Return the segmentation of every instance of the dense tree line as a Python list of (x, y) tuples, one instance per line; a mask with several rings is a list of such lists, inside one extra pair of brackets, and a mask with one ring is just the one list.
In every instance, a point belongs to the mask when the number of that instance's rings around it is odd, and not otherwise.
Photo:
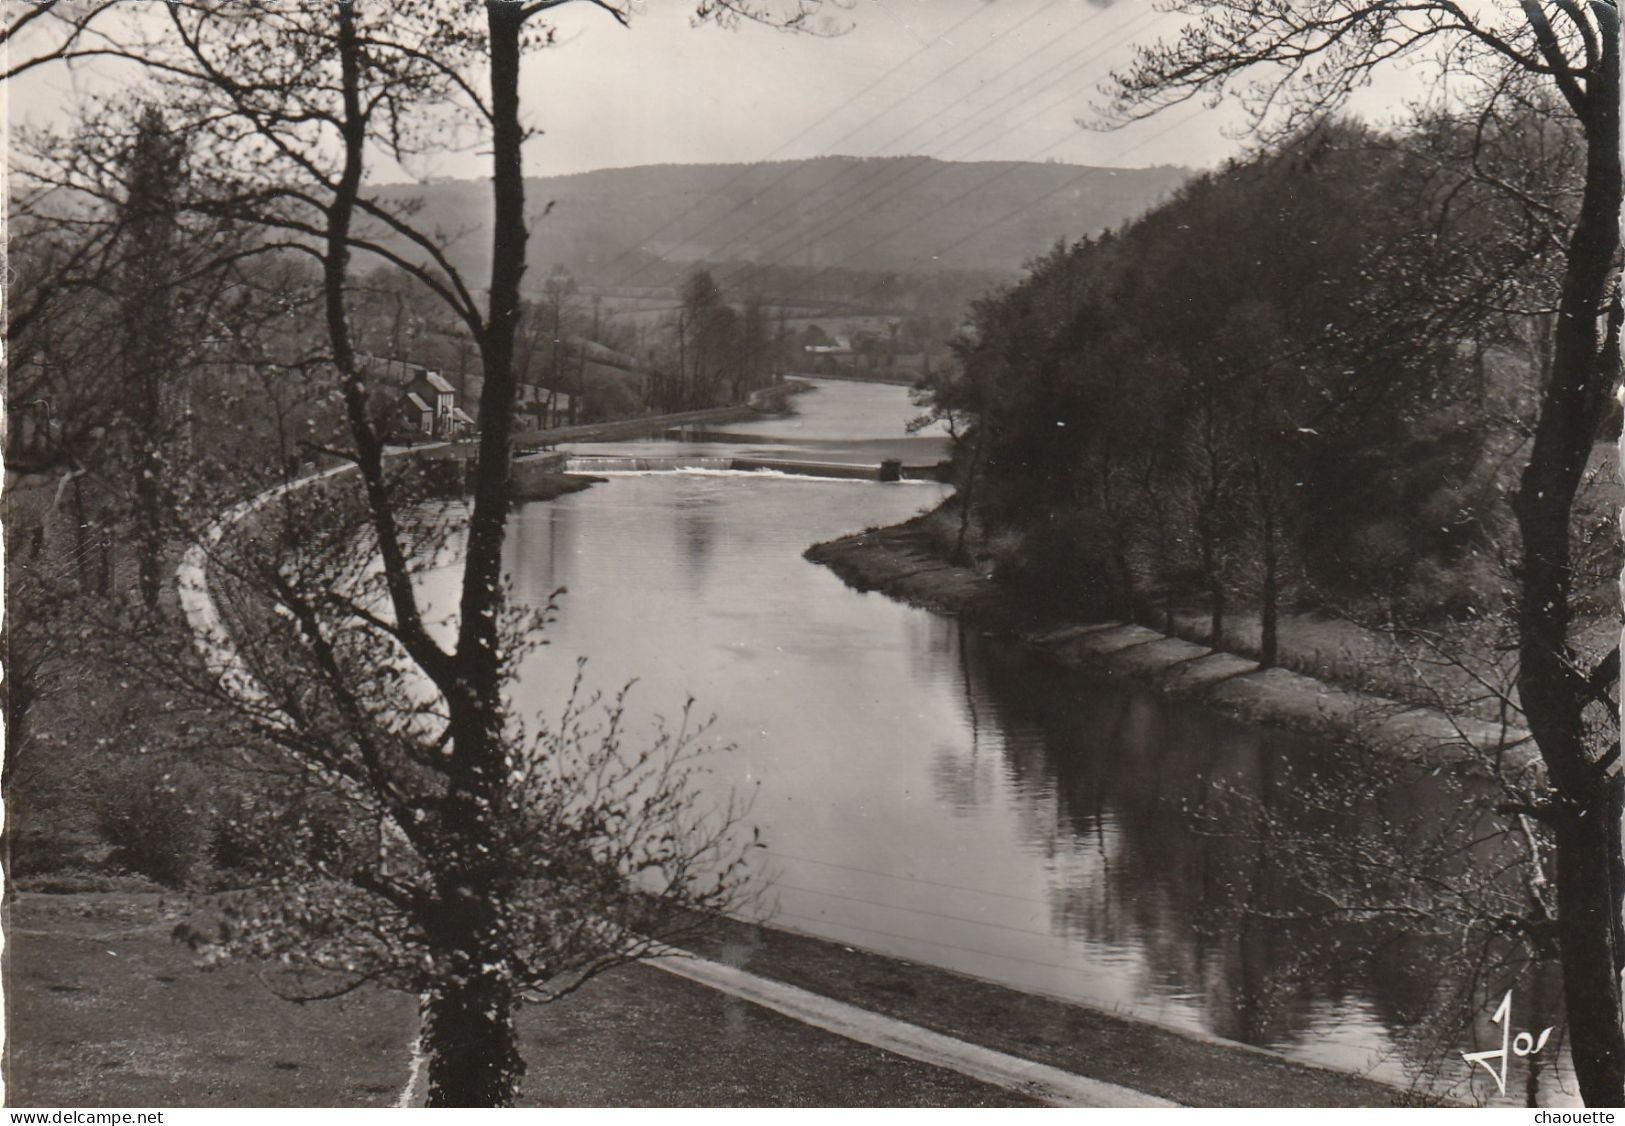
[(655, 372), (647, 384), (647, 404), (657, 411), (680, 411), (741, 402), (750, 391), (770, 385), (784, 369), (789, 338), (782, 317), (776, 317), (757, 294), (749, 294), (736, 306), (707, 269), (697, 269), (689, 275), (681, 290), (681, 305), (667, 328), (665, 344), (656, 351)]
[[(1275, 659), (1275, 618), (1288, 600), (1320, 605), (1375, 596), (1410, 611), (1457, 616), (1487, 612), (1502, 588), (1493, 549), (1507, 537), (1510, 517), (1501, 501), (1527, 429), (1503, 425), (1527, 401), (1549, 345), (1554, 224), (1573, 206), (1576, 141), (1546, 115), (1529, 112), (1470, 125), (1440, 117), (1393, 136), (1346, 122), (1325, 122), (1271, 152), (1195, 179), (1167, 203), (1120, 231), (1053, 248), (1015, 285), (978, 301), (959, 347), (962, 375), (937, 382), (934, 411), (975, 419), (959, 444), (960, 472), (998, 565), (1097, 614), (1144, 615), (1165, 601), (1205, 601), (1214, 637), (1222, 637), (1227, 609), (1239, 600), (1261, 609), (1265, 663)], [(1516, 192), (1492, 183), (1489, 169), (1519, 178)]]

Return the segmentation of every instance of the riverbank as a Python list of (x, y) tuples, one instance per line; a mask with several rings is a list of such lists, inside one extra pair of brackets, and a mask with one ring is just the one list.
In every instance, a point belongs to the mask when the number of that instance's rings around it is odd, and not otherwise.
[[(406, 1089), (417, 1014), (412, 998), (368, 987), (337, 1001), (295, 1006), (272, 995), (285, 971), (242, 962), (202, 972), (191, 949), (170, 937), (186, 913), (186, 902), (152, 893), (23, 894), (6, 907), (6, 1009), (9, 1027), (32, 1032), (7, 1044), (8, 1105), (392, 1106)], [(631, 966), (601, 977), (562, 1003), (526, 1009), (519, 1020), (523, 1054), (530, 1062), (524, 1105), (767, 1106), (1034, 1106), (1028, 1096), (826, 1032), (648, 966)], [(691, 945), (696, 954), (988, 1048), (1192, 1105), (1383, 1106), (1406, 1102), (1408, 1093), (1355, 1075), (1297, 1063), (1268, 1052), (1212, 1041), (780, 930), (725, 920)]]
[(587, 489), (595, 484), (604, 483), (607, 479), (599, 476), (558, 472), (543, 474), (526, 483), (522, 488), (516, 485), (511, 495), (513, 502), (546, 501)]
[(1284, 668), (1261, 669), (1255, 660), (1131, 623), (1072, 621), (1015, 594), (974, 570), (946, 561), (927, 514), (899, 525), (874, 529), (813, 546), (805, 552), (806, 559), (829, 567), (849, 585), (957, 617), (983, 632), (1016, 640), (1056, 662), (1100, 679), (1132, 681), (1176, 697), (1189, 699), (1246, 722), (1283, 727), (1328, 740), (1417, 755), (1529, 750), (1528, 733), (1514, 726), (1444, 712)]
[(573, 474), (565, 471), (566, 458), (560, 453), (545, 453), (515, 459), (512, 464), (510, 480), (510, 501), (514, 504), (535, 501), (547, 501), (589, 488), (594, 484), (605, 482), (605, 478), (584, 474)]

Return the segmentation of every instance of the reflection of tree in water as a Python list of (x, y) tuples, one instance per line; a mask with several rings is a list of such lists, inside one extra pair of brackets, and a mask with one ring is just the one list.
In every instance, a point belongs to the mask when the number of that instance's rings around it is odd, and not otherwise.
[(512, 595), (522, 605), (543, 606), (565, 582), (559, 555), (559, 544), (571, 542), (575, 534), (576, 512), (571, 504), (550, 503), (543, 505), (528, 505), (515, 520), (515, 524), (537, 522), (545, 524), (547, 532), (542, 537), (521, 528), (506, 537), (504, 544), (504, 569), (513, 582)]
[[(977, 704), (978, 753), (984, 756), (996, 730), (1008, 787), (1017, 796), (1027, 844), (1055, 874), (1051, 884), (1053, 927), (1096, 944), (1135, 950), (1143, 961), (1142, 994), (1178, 997), (1198, 1007), (1207, 1028), (1221, 1036), (1259, 1045), (1304, 1044), (1338, 1014), (1366, 1010), (1391, 1034), (1420, 1090), (1456, 1086), (1455, 1097), (1466, 1095), (1462, 1047), (1494, 1043), (1483, 1002), (1516, 985), (1521, 1015), (1548, 1025), (1559, 994), (1524, 929), (1526, 842), (1508, 833), (1485, 781), (1470, 766), (1409, 763), (1241, 726), (1143, 691), (1107, 689), (998, 644), (964, 637), (967, 700)], [(1540, 1079), (1520, 1060), (1517, 1081)]]
[(933, 656), (951, 650), (958, 665), (968, 732), (968, 750), (951, 743), (937, 743), (929, 768), (935, 793), (942, 804), (955, 816), (968, 816), (985, 807), (997, 793), (996, 774), (996, 740), (991, 747), (984, 744), (979, 683), (970, 669), (966, 630), (961, 622), (932, 615), (926, 621), (948, 627), (931, 633), (929, 651)]
[(676, 538), (682, 549), (682, 576), (689, 595), (697, 597), (710, 577), (709, 561), (715, 545), (718, 500), (711, 483), (701, 479), (699, 483), (682, 490), (674, 497), (672, 508), (676, 524)]

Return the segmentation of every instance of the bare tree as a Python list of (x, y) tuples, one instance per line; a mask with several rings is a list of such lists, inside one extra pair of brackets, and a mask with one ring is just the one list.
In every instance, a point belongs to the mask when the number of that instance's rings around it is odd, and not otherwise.
[(98, 0), (92, 3), (75, 3), (70, 0), (38, 0), (34, 3), (14, 7), (16, 15), (0, 27), (0, 48), (5, 48), (6, 60), (0, 67), (0, 81), (17, 78), (39, 67), (95, 57), (103, 52), (100, 45), (101, 24), (105, 24), (107, 14), (119, 6), (118, 0)]
[[(981, 476), (984, 444), (978, 421), (979, 406), (974, 400), (977, 393), (976, 385), (953, 368), (924, 376), (912, 393), (912, 402), (926, 410), (907, 424), (910, 433), (917, 433), (939, 423), (946, 432), (951, 444), (951, 463), (957, 479), (954, 500), (958, 518), (950, 561), (961, 566), (969, 565), (968, 539), (975, 508), (977, 487)], [(974, 362), (974, 349), (965, 342), (966, 363)]]
[(1625, 1030), (1622, 1026), (1620, 970), (1625, 969), (1625, 866), (1621, 845), (1622, 776), (1617, 742), (1599, 741), (1588, 729), (1588, 707), (1613, 708), (1603, 689), (1617, 676), (1617, 659), (1596, 669), (1579, 667), (1574, 634), (1574, 501), (1618, 376), (1621, 309), (1616, 280), (1622, 183), (1620, 156), (1620, 13), (1618, 3), (1522, 0), (1514, 10), (1437, 0), (1408, 4), (1346, 0), (1181, 0), (1172, 7), (1192, 18), (1179, 39), (1142, 49), (1134, 64), (1113, 78), (1115, 119), (1137, 119), (1193, 97), (1219, 95), (1237, 84), (1257, 128), (1267, 135), (1297, 128), (1335, 108), (1391, 61), (1433, 51), (1443, 67), (1482, 78), (1490, 93), (1550, 82), (1585, 137), (1585, 176), (1578, 212), (1565, 231), (1560, 303), (1549, 377), (1540, 391), (1533, 440), (1514, 506), (1522, 539), (1519, 596), (1520, 699), (1546, 768), (1551, 797), (1529, 811), (1550, 824), (1556, 840), (1557, 923), (1573, 1054), (1583, 1096), (1591, 1105), (1614, 1105), (1625, 1096)]
[(183, 364), (185, 347), (179, 341), (176, 304), (182, 298), (175, 280), (184, 266), (175, 249), (180, 237), (177, 209), (184, 173), (184, 150), (168, 133), (161, 112), (150, 106), (141, 116), (126, 159), (122, 226), (127, 245), (120, 280), (123, 438), (132, 482), (141, 594), (149, 610), (158, 610), (167, 508), (165, 456), (175, 414), (173, 386)]

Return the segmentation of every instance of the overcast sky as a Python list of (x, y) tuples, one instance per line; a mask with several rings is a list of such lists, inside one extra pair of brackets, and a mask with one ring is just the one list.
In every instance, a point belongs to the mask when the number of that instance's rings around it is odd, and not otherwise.
[(854, 0), (848, 10), (830, 9), (845, 33), (827, 39), (748, 25), (733, 29), (690, 26), (690, 7), (676, 0), (647, 0), (626, 30), (586, 3), (559, 10), (559, 46), (535, 57), (526, 81), (527, 100), (548, 135), (532, 144), (532, 171), (560, 172), (662, 162), (747, 161), (820, 155), (923, 155), (962, 160), (1045, 160), (1121, 166), (1212, 162), (1231, 147), (1211, 120), (1164, 121), (1123, 133), (1097, 134), (1078, 127), (1108, 69), (1128, 60), (1132, 41), (1178, 25), (1145, 0), (1121, 0), (1106, 6), (1091, 0)]
[[(831, 37), (787, 33), (748, 23), (736, 29), (691, 25), (692, 4), (679, 0), (642, 0), (628, 30), (590, 3), (567, 4), (556, 12), (559, 45), (531, 56), (523, 84), (527, 117), (546, 133), (527, 148), (527, 174), (542, 175), (669, 162), (737, 162), (817, 156), (922, 154), (950, 160), (1034, 160), (1125, 167), (1171, 164), (1208, 167), (1237, 149), (1238, 113), (1190, 104), (1119, 132), (1083, 129), (1107, 72), (1130, 61), (1133, 45), (1175, 33), (1179, 18), (1159, 12), (1151, 0), (850, 0), (848, 9), (828, 9), (845, 32)], [(10, 90), (12, 115), (23, 120), (56, 116), (71, 98), (73, 79), (55, 71)], [(480, 155), (451, 151), (409, 171), (415, 176), (473, 177), (488, 174)], [(1391, 113), (1395, 98), (1389, 94), (1366, 99), (1368, 111)], [(376, 179), (402, 178), (378, 168)]]

